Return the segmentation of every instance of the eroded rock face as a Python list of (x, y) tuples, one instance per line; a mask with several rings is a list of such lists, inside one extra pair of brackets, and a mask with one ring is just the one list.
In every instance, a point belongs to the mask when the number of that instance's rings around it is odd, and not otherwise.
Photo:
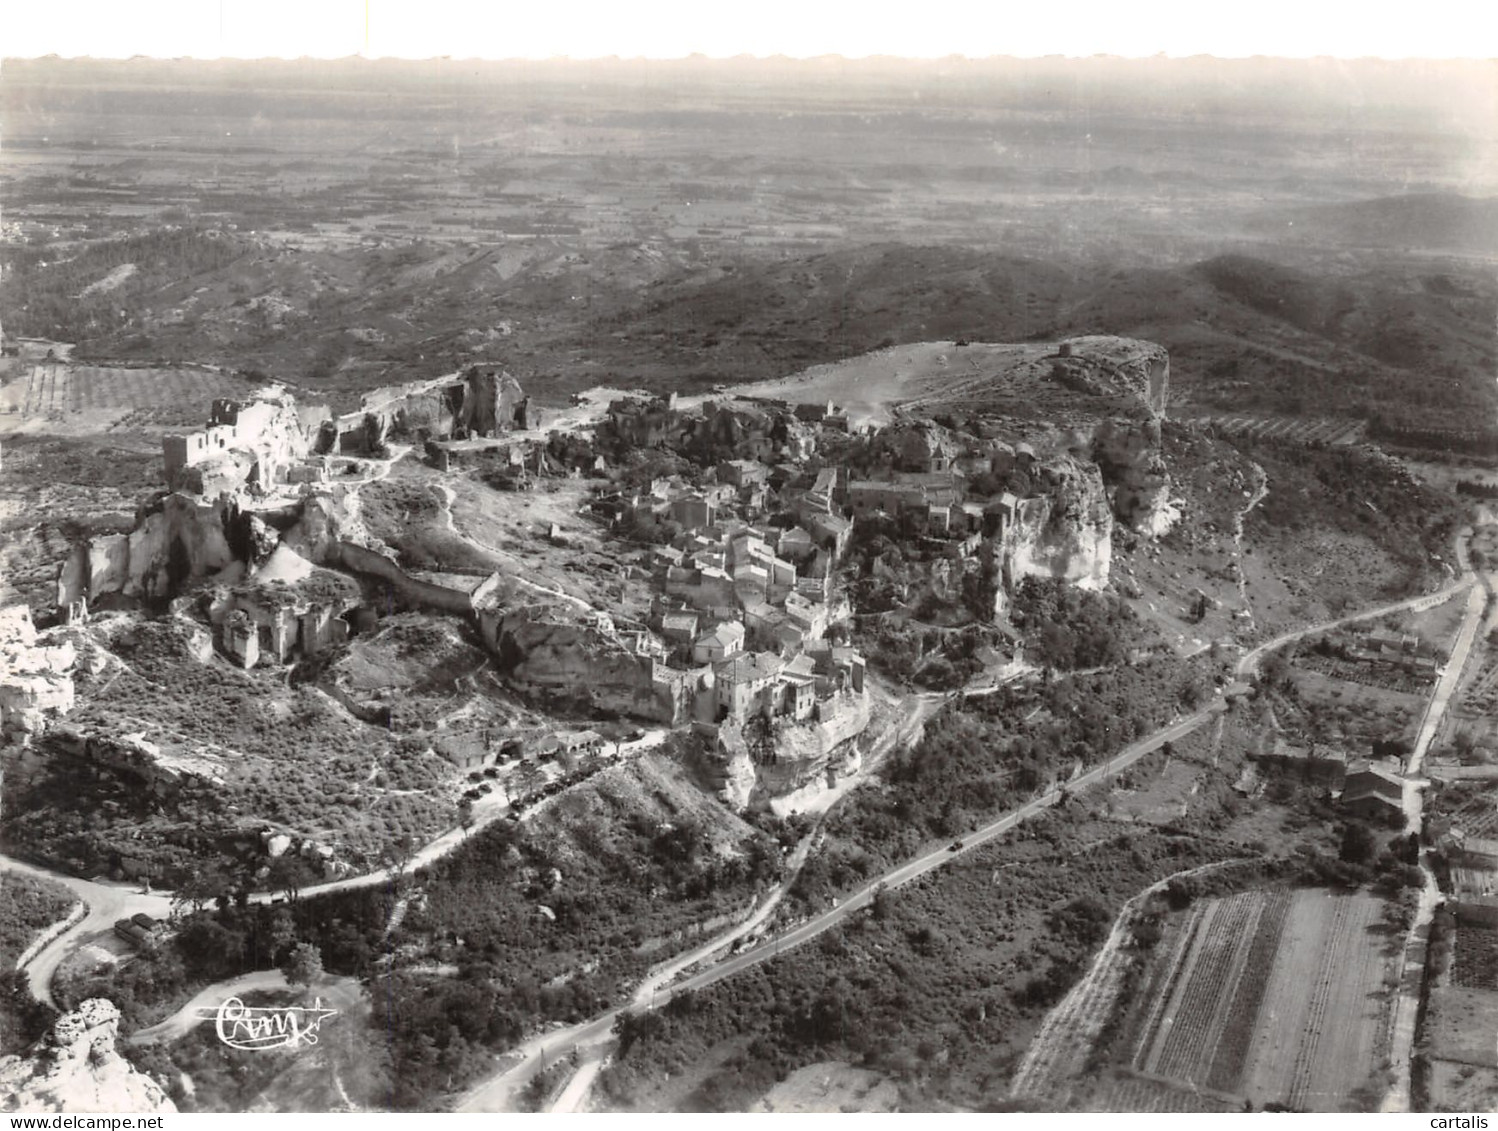
[(1161, 445), (1159, 420), (1139, 421), (1106, 420), (1100, 424), (1093, 436), (1092, 455), (1103, 475), (1115, 517), (1139, 533), (1156, 538), (1167, 533), (1180, 517), (1180, 510), (1169, 499), (1170, 480)]
[(481, 616), (480, 627), (486, 643), (499, 657), (500, 670), (518, 688), (554, 699), (586, 704), (593, 710), (650, 719), (661, 718), (665, 712), (655, 695), (651, 659), (628, 650), (609, 623), (524, 607), (494, 619)]
[(76, 660), (76, 650), (71, 642), (53, 633), (39, 639), (27, 606), (17, 605), (0, 610), (0, 741), (24, 744), (47, 727), (47, 719), (69, 712), (74, 704), (74, 685), (71, 673)]
[(1145, 340), (1104, 335), (1091, 335), (1070, 339), (1063, 344), (1066, 357), (1090, 363), (1095, 367), (1091, 380), (1100, 381), (1114, 391), (1127, 388), (1157, 418), (1165, 415), (1169, 394), (1169, 353), (1163, 346)]
[(116, 1050), (119, 1010), (107, 999), (91, 999), (59, 1018), (52, 1030), (26, 1057), (9, 1057), (0, 1062), (0, 1111), (38, 1113), (53, 1112), (176, 1113), (176, 1106), (159, 1084), (134, 1069)]
[(153, 501), (139, 514), (136, 527), (129, 535), (110, 535), (97, 538), (77, 549), (59, 576), (58, 605), (66, 606), (85, 596), (92, 604), (106, 594), (117, 593), (136, 598), (167, 599), (176, 594), (184, 582), (200, 578), (227, 566), (234, 558), (227, 541), (221, 508), (184, 494), (170, 494)]
[(1020, 503), (1013, 523), (1005, 530), (1000, 545), (1006, 589), (1012, 590), (1026, 577), (1057, 578), (1086, 589), (1103, 589), (1108, 583), (1111, 563), (1113, 514), (1098, 466), (1067, 458), (1045, 466), (1041, 478), (1041, 493)]

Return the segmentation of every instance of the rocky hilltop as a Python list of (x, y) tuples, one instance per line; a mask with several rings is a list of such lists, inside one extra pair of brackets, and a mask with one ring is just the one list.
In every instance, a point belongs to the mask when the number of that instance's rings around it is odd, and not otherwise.
[(1088, 335), (1053, 343), (927, 342), (895, 346), (835, 363), (819, 365), (794, 376), (735, 388), (735, 394), (811, 404), (832, 401), (845, 406), (853, 425), (881, 425), (903, 416), (995, 414), (1059, 425), (1081, 417), (1124, 415), (1143, 419), (1163, 417), (1168, 403), (1170, 376), (1168, 351), (1151, 341), (1103, 335)]
[(177, 1108), (158, 1083), (134, 1069), (116, 1050), (119, 1010), (107, 999), (90, 999), (58, 1019), (49, 1035), (41, 1040), (26, 1057), (10, 1057), (0, 1060), (0, 1111), (24, 1113), (72, 1113), (95, 1112), (126, 1113), (176, 1113)]

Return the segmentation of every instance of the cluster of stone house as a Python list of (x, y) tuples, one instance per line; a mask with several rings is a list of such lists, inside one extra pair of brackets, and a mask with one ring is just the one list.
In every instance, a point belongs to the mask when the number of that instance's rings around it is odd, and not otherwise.
[[(1455, 816), (1433, 815), (1426, 819), (1425, 836), (1446, 858), (1450, 865), (1451, 897), (1449, 905), (1460, 921), (1487, 928), (1498, 926), (1498, 840), (1490, 835), (1494, 810), (1490, 800), (1486, 812), (1465, 810)], [(1456, 824), (1459, 819), (1466, 828)]]
[(243, 490), (267, 492), (279, 485), (295, 482), (316, 482), (327, 477), (326, 462), (308, 458), (328, 452), (328, 444), (319, 442), (324, 430), (332, 425), (333, 417), (327, 406), (299, 406), (284, 389), (269, 387), (247, 400), (217, 399), (212, 404), (207, 427), (203, 431), (163, 437), (164, 474), (168, 488), (210, 498)]

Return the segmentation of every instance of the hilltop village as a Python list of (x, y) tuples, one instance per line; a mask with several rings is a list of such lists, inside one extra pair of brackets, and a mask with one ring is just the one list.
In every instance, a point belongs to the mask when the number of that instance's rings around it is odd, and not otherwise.
[[(276, 386), (209, 406), (203, 430), (163, 439), (163, 489), (140, 505), (133, 530), (79, 541), (57, 577), (55, 629), (38, 634), (25, 608), (6, 611), (6, 639), (13, 661), (3, 695), (5, 735), (26, 746), (72, 707), (71, 666), (91, 611), (151, 609), (192, 625), (202, 647), (245, 669), (299, 664), (334, 674), (346, 649), (397, 611), (460, 619), (510, 691), (558, 722), (541, 730), (468, 715), (425, 723), (415, 739), (476, 779), (483, 770), (519, 805), (581, 757), (606, 751), (611, 721), (630, 720), (698, 737), (718, 795), (737, 808), (814, 795), (860, 767), (877, 689), (855, 627), (849, 560), (856, 545), (872, 545), (858, 568), (898, 583), (908, 602), (955, 601), (985, 621), (1002, 620), (1017, 584), (1034, 575), (1098, 590), (1108, 584), (1115, 519), (1147, 534), (1170, 526), (1169, 482), (1156, 454), (1166, 366), (1154, 346), (1129, 367), (1066, 343), (1025, 363), (1061, 396), (1099, 398), (1121, 414), (1085, 429), (1039, 431), (978, 410), (867, 421), (826, 400), (740, 395), (689, 399), (603, 392), (580, 395), (547, 422), (513, 378), (492, 367), (368, 393), (358, 411), (337, 416)], [(518, 569), (418, 568), (373, 530), (364, 498), (402, 461), (419, 461), (438, 479), (481, 472), (488, 506), (499, 512), (567, 484), (611, 555), (585, 566), (555, 522), (543, 535), (555, 561), (600, 576), (610, 599), (589, 601)], [(62, 725), (51, 744), (173, 784), (214, 776), (190, 743)], [(395, 703), (360, 698), (327, 677), (321, 683), (359, 718), (397, 727)], [(898, 567), (907, 552), (919, 570)]]

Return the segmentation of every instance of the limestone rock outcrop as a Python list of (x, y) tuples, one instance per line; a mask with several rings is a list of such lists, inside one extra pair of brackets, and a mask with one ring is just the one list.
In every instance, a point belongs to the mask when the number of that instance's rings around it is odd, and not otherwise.
[(606, 616), (568, 608), (526, 607), (506, 611), (482, 610), (479, 615), (480, 631), (487, 645), (498, 657), (500, 670), (517, 689), (585, 706), (595, 711), (670, 722), (669, 709), (656, 695), (653, 677), (655, 661), (628, 648)]
[(1011, 590), (1026, 577), (1058, 578), (1086, 589), (1101, 589), (1108, 584), (1112, 554), (1113, 513), (1098, 466), (1066, 457), (1045, 465), (1039, 477), (1040, 493), (1019, 503), (1013, 522), (1002, 533), (999, 550), (1006, 589)]
[(132, 533), (101, 536), (76, 548), (59, 576), (57, 602), (63, 608), (85, 596), (92, 605), (103, 595), (118, 593), (128, 597), (164, 600), (176, 595), (184, 583), (218, 571), (235, 560), (226, 535), (223, 507), (183, 494), (174, 493), (156, 497), (142, 508)]
[(118, 1053), (116, 1046), (120, 1013), (107, 999), (97, 998), (83, 1001), (77, 1010), (61, 1015), (50, 1033), (25, 1057), (10, 1057), (0, 1060), (0, 1111), (20, 1113), (176, 1113), (177, 1107), (158, 1083), (138, 1071)]
[(1169, 500), (1171, 483), (1161, 444), (1159, 420), (1140, 421), (1110, 420), (1101, 421), (1093, 436), (1091, 454), (1101, 470), (1115, 516), (1133, 530), (1151, 537), (1161, 537), (1181, 518), (1179, 508)]
[(17, 605), (0, 609), (0, 743), (25, 743), (45, 729), (48, 718), (69, 712), (74, 704), (74, 685), (71, 673), (76, 659), (76, 651), (72, 643), (55, 632), (39, 637), (27, 606)]

